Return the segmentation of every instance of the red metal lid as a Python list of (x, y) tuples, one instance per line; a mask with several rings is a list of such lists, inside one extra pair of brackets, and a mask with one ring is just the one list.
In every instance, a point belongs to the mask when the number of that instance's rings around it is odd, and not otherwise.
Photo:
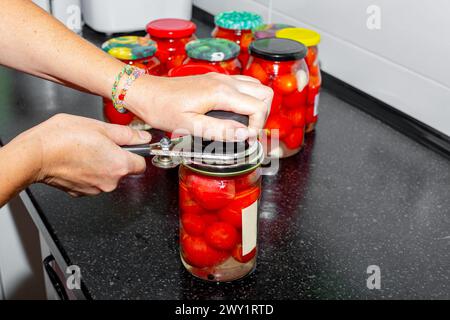
[(148, 35), (161, 38), (178, 38), (187, 37), (193, 34), (196, 30), (196, 25), (192, 22), (188, 20), (172, 18), (166, 18), (162, 19), (154, 20), (147, 24), (146, 28)]
[(209, 65), (204, 64), (200, 65), (193, 65), (185, 64), (187, 65), (182, 65), (174, 68), (169, 71), (168, 76), (171, 77), (177, 77), (188, 76), (205, 74), (211, 72), (215, 72), (227, 74), (226, 70), (225, 70), (219, 66)]

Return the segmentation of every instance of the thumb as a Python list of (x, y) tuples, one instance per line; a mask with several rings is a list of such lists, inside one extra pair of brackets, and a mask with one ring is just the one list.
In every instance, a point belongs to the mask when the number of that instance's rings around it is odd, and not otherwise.
[(133, 129), (127, 126), (118, 125), (114, 124), (105, 124), (105, 132), (108, 137), (117, 144), (121, 146), (126, 145), (140, 144), (149, 143), (152, 137), (150, 133), (146, 131), (138, 130)]

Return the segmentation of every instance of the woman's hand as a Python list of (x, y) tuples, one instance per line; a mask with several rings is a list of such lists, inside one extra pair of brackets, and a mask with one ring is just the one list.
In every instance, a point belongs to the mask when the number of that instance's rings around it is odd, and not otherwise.
[(37, 167), (27, 169), (33, 173), (32, 182), (42, 182), (56, 187), (66, 191), (72, 196), (93, 195), (103, 192), (113, 191), (117, 186), (121, 178), (127, 175), (144, 173), (146, 166), (144, 158), (120, 149), (120, 145), (140, 144), (150, 142), (151, 137), (148, 132), (134, 130), (128, 127), (103, 123), (99, 121), (71, 115), (59, 114), (18, 136), (9, 144), (14, 145), (26, 144)]
[(182, 128), (192, 134), (198, 135), (199, 131), (205, 138), (213, 139), (228, 140), (244, 139), (251, 134), (246, 126), (234, 121), (216, 119), (203, 115), (209, 111), (216, 110), (229, 111), (249, 116), (249, 128), (257, 130), (263, 128), (273, 97), (273, 91), (268, 87), (261, 85), (259, 81), (253, 78), (245, 76), (230, 76), (214, 73), (204, 75), (174, 78), (143, 76), (134, 83), (127, 95), (126, 102), (130, 110), (152, 126), (162, 130), (171, 131)]

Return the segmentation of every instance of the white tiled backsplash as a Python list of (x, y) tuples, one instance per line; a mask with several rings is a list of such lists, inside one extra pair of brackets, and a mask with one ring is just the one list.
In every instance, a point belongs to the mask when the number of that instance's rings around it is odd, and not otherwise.
[[(450, 0), (436, 0), (429, 2), (421, 0), (242, 0), (212, 1), (208, 0), (194, 0), (194, 4), (213, 14), (226, 10), (251, 10), (262, 14), (266, 21), (286, 23), (312, 28), (322, 33), (322, 42), (320, 46), (320, 53), (323, 69), (327, 72), (412, 116), (421, 121), (450, 136), (450, 78), (448, 74), (450, 67), (450, 20), (448, 16), (450, 9)], [(366, 25), (373, 11), (367, 12), (372, 6), (380, 9), (380, 29), (371, 30)]]

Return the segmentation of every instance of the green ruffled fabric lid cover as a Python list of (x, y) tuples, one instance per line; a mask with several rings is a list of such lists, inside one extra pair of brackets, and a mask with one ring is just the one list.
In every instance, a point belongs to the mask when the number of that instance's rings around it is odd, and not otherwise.
[(219, 38), (203, 38), (205, 39), (200, 39), (189, 42), (186, 46), (187, 55), (191, 58), (213, 62), (218, 62), (228, 60), (236, 57), (239, 55), (240, 49), (239, 45), (231, 41), (225, 39)]
[(220, 27), (227, 29), (240, 30), (251, 30), (263, 24), (263, 20), (261, 16), (255, 13), (246, 11), (228, 11), (226, 12), (222, 12), (215, 16), (215, 24)]
[(115, 57), (119, 59), (126, 60), (133, 60), (145, 58), (150, 57), (154, 55), (157, 49), (156, 43), (152, 40), (148, 38), (135, 36), (123, 36), (110, 39), (104, 43), (103, 42), (102, 48), (104, 51)]

